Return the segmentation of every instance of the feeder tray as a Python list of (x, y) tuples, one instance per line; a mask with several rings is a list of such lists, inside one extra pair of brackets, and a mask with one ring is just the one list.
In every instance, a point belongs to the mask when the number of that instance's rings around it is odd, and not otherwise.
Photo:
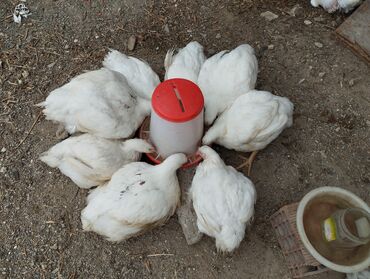
[[(140, 138), (145, 140), (151, 143), (150, 136), (150, 117), (146, 117), (148, 118), (145, 118), (140, 128), (139, 135)], [(187, 155), (188, 161), (180, 168), (189, 168), (198, 165), (202, 159), (203, 158), (199, 155), (197, 154)], [(164, 157), (163, 159), (156, 151), (152, 153), (146, 153), (147, 157), (153, 162), (156, 164), (159, 164), (164, 161)]]
[(289, 269), (293, 278), (300, 278), (325, 272), (329, 270), (328, 268), (324, 266), (314, 259), (304, 246), (300, 238), (297, 230), (296, 219), (297, 208), (299, 203), (293, 203), (283, 207), (271, 216), (271, 223), (275, 231), (278, 242), (281, 247)]

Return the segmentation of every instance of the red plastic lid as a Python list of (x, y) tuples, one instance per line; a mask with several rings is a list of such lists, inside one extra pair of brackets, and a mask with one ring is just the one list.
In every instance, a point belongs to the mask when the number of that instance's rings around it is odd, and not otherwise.
[(195, 83), (185, 79), (176, 78), (174, 79), (168, 79), (157, 86), (152, 96), (152, 109), (162, 118), (171, 122), (184, 122), (194, 119), (203, 110), (204, 104), (204, 99), (200, 89)]

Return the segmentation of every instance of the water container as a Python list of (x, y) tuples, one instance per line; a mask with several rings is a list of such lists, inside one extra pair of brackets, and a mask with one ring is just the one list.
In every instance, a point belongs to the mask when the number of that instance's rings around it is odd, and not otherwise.
[(175, 153), (184, 153), (188, 155), (194, 154), (198, 148), (203, 134), (204, 120), (204, 98), (198, 86), (189, 80), (176, 78), (167, 80), (158, 85), (152, 96), (152, 107), (150, 125), (150, 137), (151, 141), (156, 147), (158, 153), (164, 158)]
[(364, 245), (370, 241), (370, 214), (364, 210), (360, 208), (349, 208), (335, 211), (331, 216), (324, 220), (322, 225), (323, 231), (323, 235), (325, 240), (333, 245), (340, 247), (356, 247), (362, 245)]

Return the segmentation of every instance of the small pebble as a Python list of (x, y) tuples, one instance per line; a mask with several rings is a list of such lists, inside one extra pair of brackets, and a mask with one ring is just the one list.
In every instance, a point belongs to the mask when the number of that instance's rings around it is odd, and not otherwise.
[(326, 73), (324, 72), (320, 72), (319, 75), (320, 78), (323, 78), (324, 77)]
[(47, 65), (48, 68), (53, 68), (56, 63), (57, 62), (53, 62)]
[(22, 74), (23, 78), (27, 78), (29, 76), (29, 72), (25, 70), (21, 72), (23, 73)]
[(219, 33), (216, 35), (216, 39), (220, 39), (221, 38), (221, 34)]
[(308, 20), (304, 20), (304, 24), (307, 25), (311, 25), (312, 23), (312, 21)]
[(260, 16), (265, 18), (266, 20), (270, 21), (274, 20), (278, 18), (278, 15), (275, 14), (269, 11), (267, 11), (262, 13), (261, 12)]
[(289, 15), (295, 17), (298, 10), (302, 8), (299, 4), (296, 4), (288, 13)]
[(6, 172), (6, 168), (5, 167), (1, 167), (0, 169), (0, 173), (5, 173)]
[(64, 47), (64, 49), (69, 49), (69, 45), (67, 43)]
[(99, 39), (99, 36), (97, 35), (96, 34), (95, 39)]
[(338, 127), (334, 130), (337, 132), (341, 131), (340, 130), (340, 127)]
[(350, 79), (349, 81), (349, 85), (350, 87), (354, 86), (355, 80), (354, 79)]
[(321, 48), (323, 47), (323, 44), (319, 42), (316, 42), (314, 43), (316, 47)]
[(163, 28), (164, 32), (165, 30), (165, 33), (169, 34), (167, 33), (170, 33), (169, 25), (167, 24), (165, 24)]
[(77, 43), (78, 41), (78, 39), (74, 39), (74, 41), (72, 42)]
[(318, 22), (322, 22), (326, 20), (325, 19), (321, 17), (316, 17), (315, 16), (314, 21)]
[(131, 35), (128, 40), (127, 46), (130, 51), (134, 50), (134, 49), (136, 45), (136, 37), (135, 35)]
[(270, 50), (274, 49), (274, 45), (273, 44), (269, 44), (271, 45), (268, 45), (268, 49)]
[(208, 50), (208, 55), (211, 56), (215, 54), (216, 52), (216, 50), (211, 48), (211, 49)]
[(7, 152), (5, 151), (8, 150), (4, 147), (1, 149), (1, 153)]

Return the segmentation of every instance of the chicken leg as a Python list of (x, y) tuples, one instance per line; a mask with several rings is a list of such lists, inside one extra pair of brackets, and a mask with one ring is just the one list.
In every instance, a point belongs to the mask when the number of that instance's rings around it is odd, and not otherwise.
[(238, 169), (238, 170), (244, 167), (247, 167), (247, 175), (250, 176), (250, 175), (252, 164), (258, 152), (259, 151), (253, 151), (248, 158), (245, 157), (240, 155), (240, 157), (241, 157), (245, 160), (247, 161), (237, 167), (236, 169)]

